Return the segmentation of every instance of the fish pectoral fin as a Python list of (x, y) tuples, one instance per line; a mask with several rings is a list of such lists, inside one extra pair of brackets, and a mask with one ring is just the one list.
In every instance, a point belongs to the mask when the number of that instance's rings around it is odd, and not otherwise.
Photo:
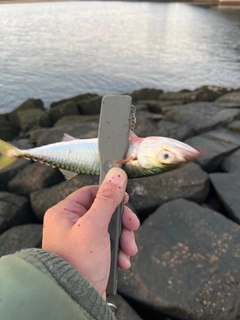
[(71, 171), (70, 171), (62, 169), (59, 169), (62, 173), (64, 176), (66, 180), (70, 180), (79, 174)]
[(64, 133), (63, 140), (61, 141), (68, 141), (77, 140), (77, 139), (66, 133)]

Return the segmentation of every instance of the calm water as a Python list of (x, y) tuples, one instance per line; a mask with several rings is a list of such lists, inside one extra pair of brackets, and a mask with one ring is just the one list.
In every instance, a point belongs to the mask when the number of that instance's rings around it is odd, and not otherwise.
[(29, 3), (0, 5), (0, 112), (10, 111), (29, 97), (42, 98), (46, 106), (53, 101), (81, 93), (94, 92), (102, 94), (131, 92), (135, 89), (146, 87), (160, 88), (166, 90), (192, 89), (205, 84), (224, 86), (240, 87), (240, 10), (222, 10), (215, 8), (207, 8), (174, 3), (82, 2), (56, 2), (54, 3)]

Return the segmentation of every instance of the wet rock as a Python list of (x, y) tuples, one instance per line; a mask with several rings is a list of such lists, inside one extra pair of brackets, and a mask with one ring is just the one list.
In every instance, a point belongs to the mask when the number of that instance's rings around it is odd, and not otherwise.
[(86, 101), (94, 97), (98, 97), (98, 95), (97, 94), (85, 93), (86, 94), (81, 94), (76, 96), (61, 100), (54, 102), (50, 105), (50, 108), (54, 108), (65, 103), (72, 102), (73, 102), (78, 106), (81, 102)]
[(157, 135), (171, 138), (176, 139), (182, 141), (191, 136), (192, 136), (193, 132), (193, 130), (186, 125), (183, 125), (169, 121), (163, 120), (159, 122), (158, 122), (157, 126), (158, 128)]
[(77, 106), (73, 101), (69, 101), (58, 105), (52, 108), (48, 111), (48, 113), (52, 121), (52, 123), (54, 123), (63, 117), (69, 115), (78, 115), (79, 113)]
[(154, 100), (158, 100), (161, 95), (162, 95), (163, 91), (164, 90), (159, 89), (141, 88), (143, 89), (133, 91), (131, 94), (132, 99), (135, 103), (135, 101)]
[(178, 319), (205, 320), (209, 319), (234, 320), (240, 316), (239, 305), (240, 288), (239, 283), (240, 279), (239, 268), (240, 249), (239, 245), (240, 227), (217, 212), (200, 206), (187, 200), (179, 199), (164, 204), (146, 220), (137, 232), (136, 237), (139, 250), (137, 256), (132, 259), (132, 268), (128, 271), (120, 271), (118, 286), (120, 294), (134, 302), (143, 310), (147, 310), (148, 319), (157, 320), (159, 312)]
[(187, 104), (180, 107), (172, 107), (171, 110), (167, 114), (165, 119), (171, 121), (187, 125), (192, 129), (195, 134), (210, 130), (218, 127), (224, 125), (226, 125), (234, 120), (239, 118), (240, 114), (237, 110), (232, 109), (228, 110), (225, 110), (218, 106), (212, 103), (204, 102), (197, 102), (195, 103)]
[(0, 237), (0, 257), (4, 255), (10, 254), (25, 248), (40, 247), (41, 243), (42, 235), (42, 225), (38, 224), (25, 224), (27, 225), (22, 225), (13, 227), (10, 229), (4, 232)]
[(232, 122), (228, 125), (228, 129), (233, 131), (240, 132), (240, 120), (237, 120)]
[(232, 154), (225, 158), (223, 162), (221, 163), (221, 167), (224, 171), (229, 172), (240, 172), (240, 149), (238, 149), (238, 150), (232, 153)]
[(18, 127), (13, 125), (9, 122), (8, 122), (4, 116), (0, 114), (0, 139), (8, 141), (10, 141), (15, 137), (18, 135), (19, 131)]
[(55, 184), (62, 182), (65, 179), (58, 169), (55, 169), (44, 164), (37, 163), (33, 163), (26, 166), (17, 174), (9, 181), (8, 186), (9, 191), (22, 195), (27, 195), (32, 192), (43, 188), (47, 188)]
[(9, 182), (18, 172), (22, 171), (25, 166), (29, 164), (29, 162), (25, 159), (18, 159), (17, 161), (12, 164), (8, 167), (1, 170), (0, 173), (0, 190), (6, 190), (9, 188), (7, 187)]
[(62, 141), (64, 133), (66, 133), (74, 137), (82, 139), (91, 138), (97, 137), (98, 133), (98, 123), (90, 122), (92, 123), (78, 123), (70, 125), (71, 124), (52, 128), (48, 130), (41, 135), (40, 136), (37, 142), (37, 146), (47, 145), (48, 144)]
[(22, 196), (21, 196), (7, 192), (0, 192), (0, 234), (12, 226), (14, 226), (28, 222), (31, 218), (31, 214), (30, 212), (28, 199)]
[(238, 91), (234, 92), (228, 93), (218, 98), (215, 102), (219, 105), (220, 105), (224, 107), (240, 107), (240, 91)]
[(11, 124), (16, 126), (20, 127), (20, 124), (18, 114), (20, 112), (32, 109), (35, 109), (44, 110), (44, 108), (42, 100), (38, 99), (31, 99), (33, 98), (29, 99), (24, 102), (19, 106), (11, 112), (8, 114), (8, 118)]
[(131, 201), (131, 203), (140, 217), (145, 217), (163, 203), (178, 198), (184, 198), (198, 202), (203, 202), (208, 193), (209, 187), (208, 175), (195, 163), (190, 163), (173, 171), (160, 174), (155, 176), (130, 180), (128, 186), (128, 191)]
[(38, 144), (42, 136), (47, 135), (49, 134), (47, 133), (49, 133), (51, 129), (49, 128), (39, 128), (34, 130), (34, 129), (29, 132), (30, 137), (30, 141), (34, 144)]
[(112, 303), (116, 306), (118, 311), (117, 312), (116, 319), (119, 320), (124, 320), (128, 319), (135, 320), (140, 320), (142, 319), (127, 302), (125, 299), (118, 294), (115, 296), (109, 296), (108, 298), (108, 302)]
[(31, 110), (27, 110), (18, 112), (19, 121), (21, 129), (24, 133), (33, 129), (41, 127), (50, 127), (51, 125), (51, 120), (48, 114), (44, 111), (40, 109), (29, 109)]
[(42, 189), (38, 191), (31, 193), (30, 198), (32, 208), (37, 218), (41, 221), (43, 220), (43, 217), (46, 211), (57, 203), (65, 198), (71, 193), (76, 190), (84, 186), (88, 185), (99, 184), (99, 177), (90, 175), (79, 175), (69, 181), (63, 182), (50, 188)]
[(170, 111), (172, 106), (175, 106), (182, 105), (182, 101), (176, 100), (164, 101), (166, 100), (160, 101), (148, 100), (150, 101), (145, 101), (146, 104), (149, 111), (153, 113), (161, 113), (165, 114), (165, 113)]
[(78, 104), (78, 107), (80, 114), (91, 115), (95, 115), (100, 114), (101, 105), (102, 97), (93, 97), (93, 98), (86, 100)]
[(240, 172), (235, 172), (233, 173), (216, 173), (210, 174), (210, 179), (217, 193), (223, 204), (227, 210), (231, 218), (240, 223), (240, 199), (239, 195), (240, 185)]
[(69, 125), (76, 124), (89, 123), (93, 122), (97, 124), (99, 123), (99, 115), (72, 115), (68, 116), (65, 116), (57, 121), (54, 125), (54, 127)]
[[(234, 142), (234, 138), (231, 142), (229, 141), (225, 141), (217, 138), (217, 133), (214, 138), (214, 133), (209, 133), (193, 137), (186, 140), (185, 142), (196, 149), (200, 151), (200, 155), (195, 161), (200, 164), (203, 169), (208, 172), (213, 172), (219, 170), (220, 164), (227, 156), (238, 148), (238, 145)], [(219, 136), (220, 138), (220, 133)]]

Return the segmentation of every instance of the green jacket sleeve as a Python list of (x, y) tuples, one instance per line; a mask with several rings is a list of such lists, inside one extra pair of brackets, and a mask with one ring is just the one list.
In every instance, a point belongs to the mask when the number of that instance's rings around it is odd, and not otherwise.
[(58, 256), (49, 252), (39, 249), (26, 249), (11, 255), (3, 256), (0, 260), (0, 318), (10, 320), (84, 320), (116, 320), (107, 304), (89, 282), (84, 278), (64, 260)]

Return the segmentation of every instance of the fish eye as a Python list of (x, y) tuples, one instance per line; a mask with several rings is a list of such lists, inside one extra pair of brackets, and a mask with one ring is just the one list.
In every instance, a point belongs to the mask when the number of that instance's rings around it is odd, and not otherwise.
[(175, 155), (171, 152), (167, 150), (164, 150), (160, 152), (159, 157), (160, 162), (168, 164), (175, 163)]

